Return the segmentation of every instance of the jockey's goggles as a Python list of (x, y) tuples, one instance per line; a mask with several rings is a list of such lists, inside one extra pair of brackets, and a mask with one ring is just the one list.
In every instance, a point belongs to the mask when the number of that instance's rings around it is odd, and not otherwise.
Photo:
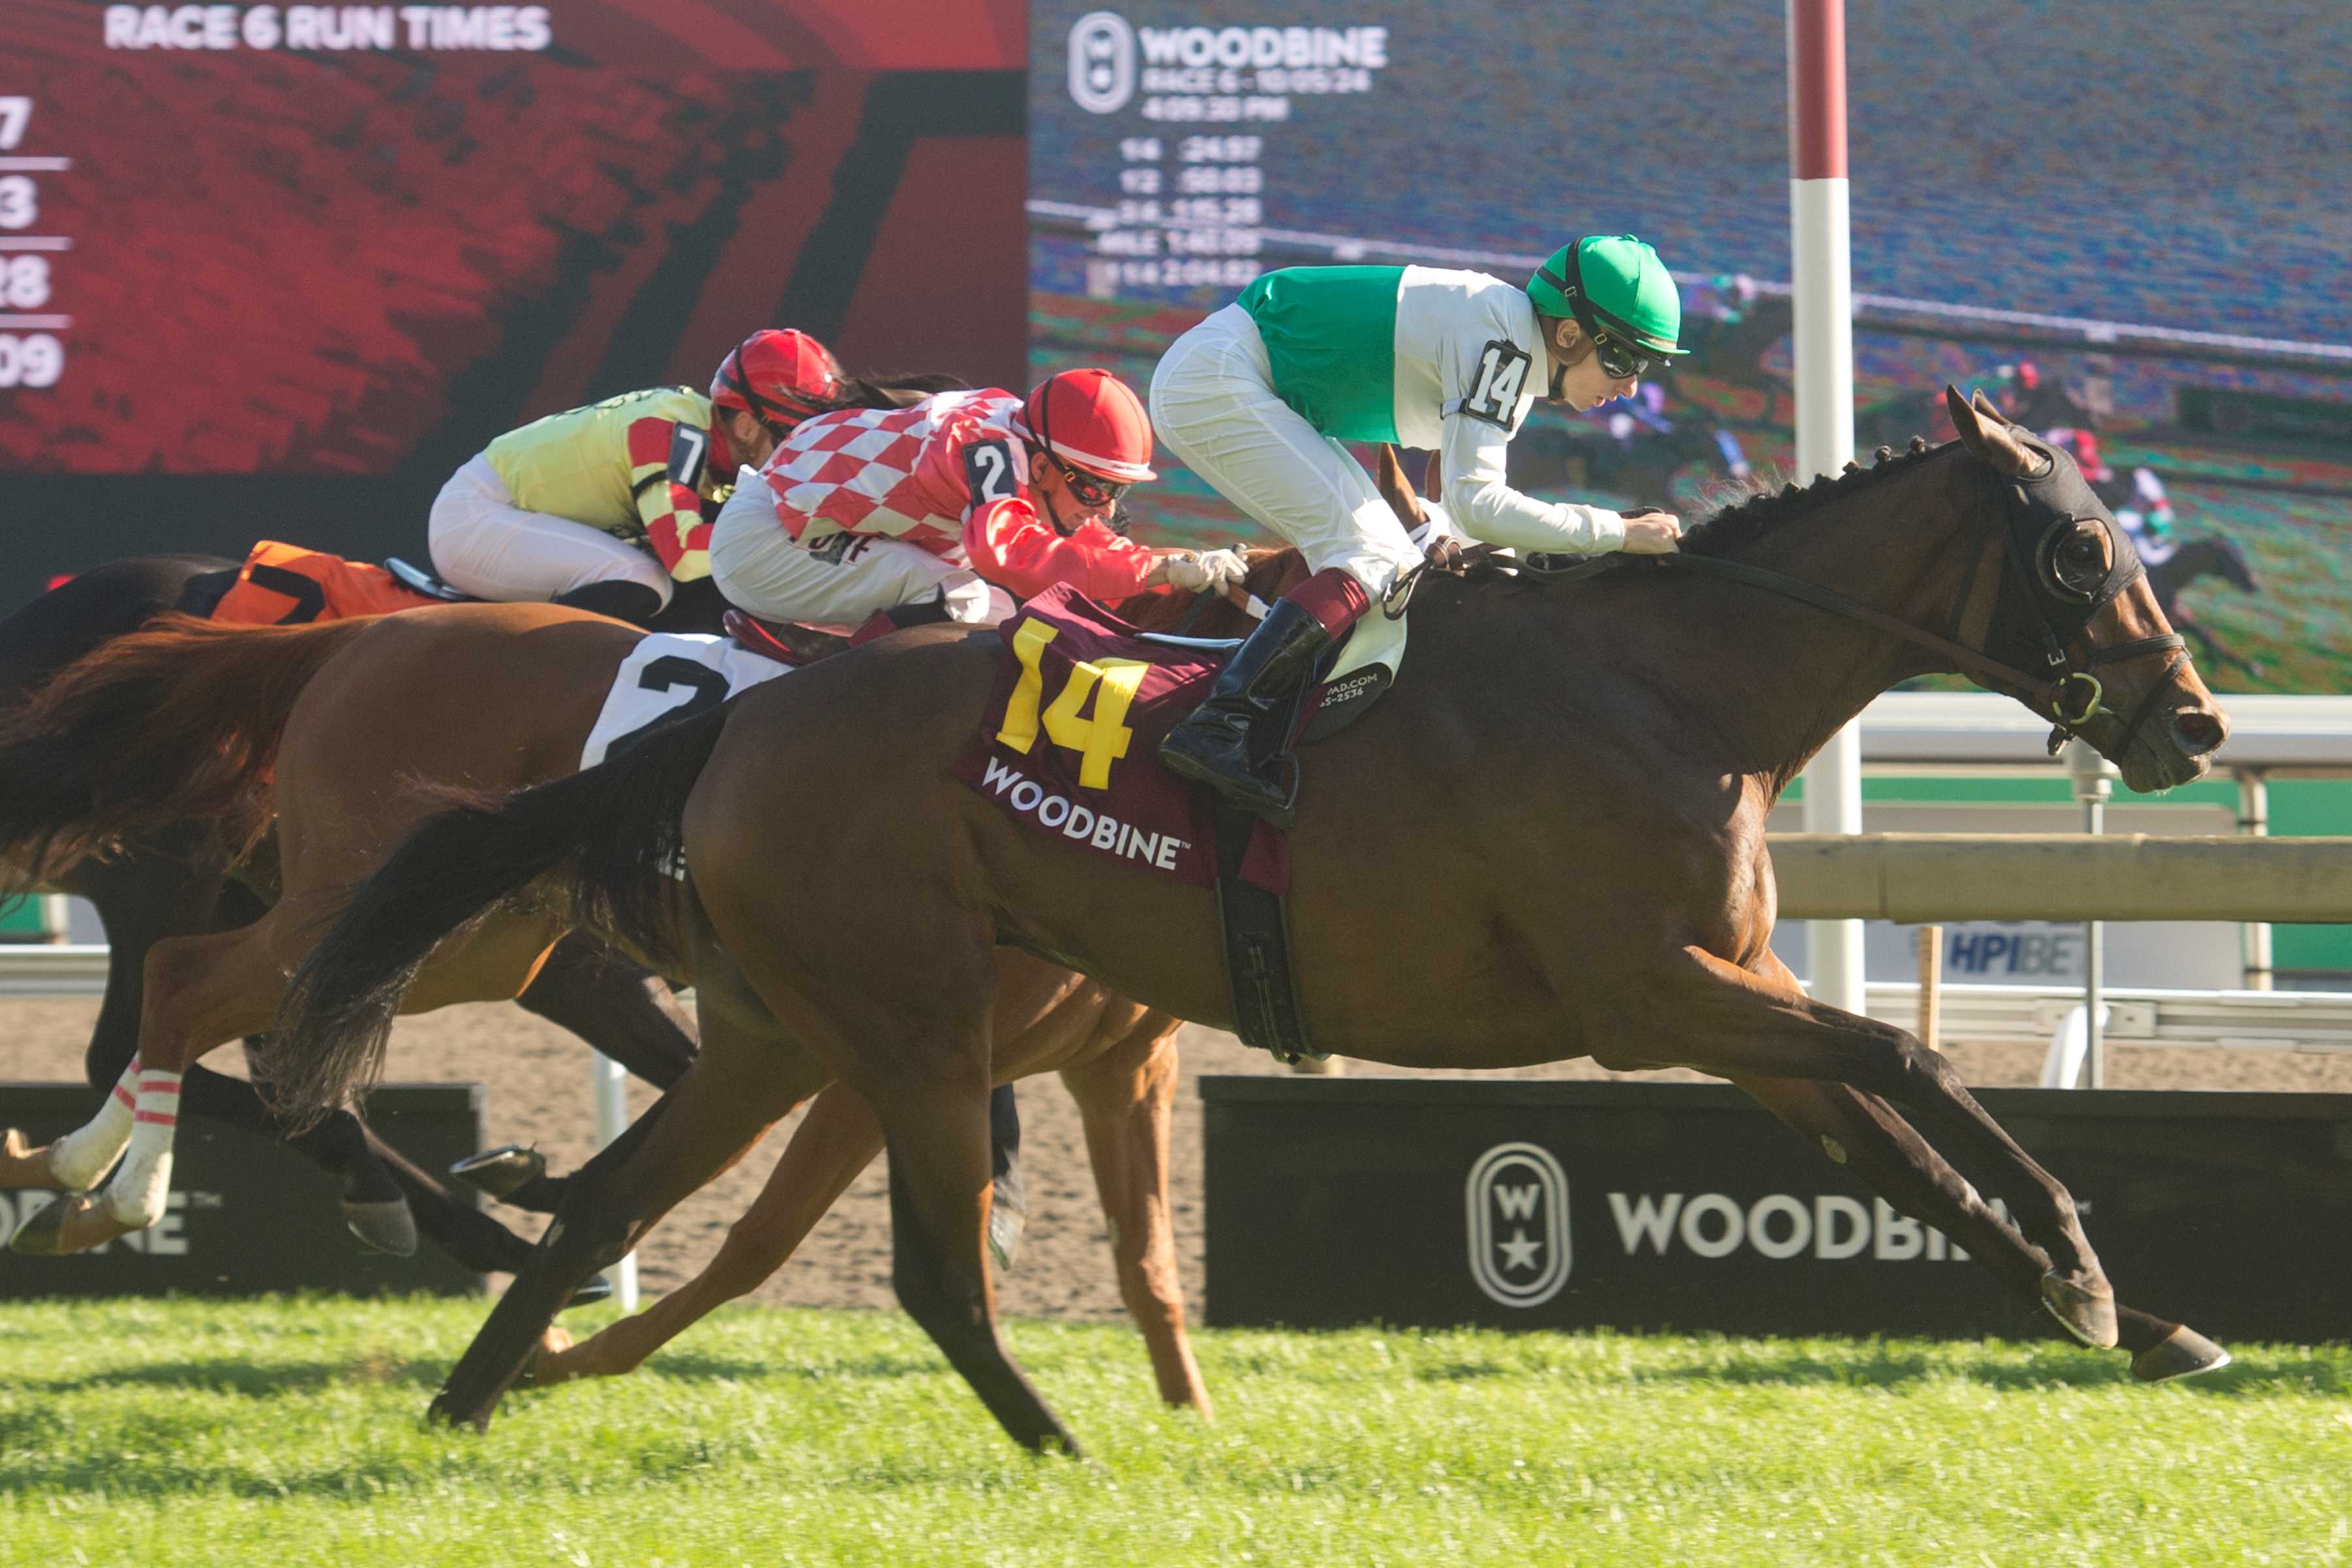
[(1622, 340), (1607, 329), (1595, 327), (1591, 322), (1580, 321), (1593, 343), (1601, 368), (1612, 379), (1638, 378), (1648, 371), (1653, 362), (1648, 354)]
[(1132, 487), (1129, 484), (1112, 481), (1075, 467), (1065, 460), (1058, 454), (1048, 451), (1048, 455), (1074, 496), (1081, 504), (1092, 510), (1109, 508), (1117, 504)]

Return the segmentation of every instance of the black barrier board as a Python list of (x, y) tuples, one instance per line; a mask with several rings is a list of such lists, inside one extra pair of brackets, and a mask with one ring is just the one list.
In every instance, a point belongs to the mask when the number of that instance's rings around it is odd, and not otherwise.
[[(1337, 1326), (1377, 1321), (1405, 1325), (1650, 1329), (1780, 1334), (1850, 1333), (2036, 1337), (2059, 1331), (1937, 1233), (1906, 1219), (1736, 1089), (1708, 1086), (1607, 1082), (1204, 1077), (1208, 1321), (1220, 1325)], [(2315, 1342), (2346, 1337), (2352, 1287), (2352, 1095), (1983, 1089), (1979, 1100), (2079, 1200), (2088, 1235), (2123, 1301), (2225, 1339)]]
[[(178, 1125), (169, 1208), (159, 1225), (79, 1256), (58, 1258), (0, 1254), (0, 1299), (183, 1293), (219, 1297), (308, 1289), (365, 1295), (388, 1292), (478, 1293), (485, 1281), (427, 1241), (407, 1259), (367, 1251), (344, 1227), (338, 1201), (341, 1183), (277, 1140), (184, 1113)], [(368, 1121), (385, 1140), (429, 1172), (480, 1149), (486, 1089), (478, 1084), (384, 1085), (368, 1101)], [(22, 1128), (32, 1143), (42, 1144), (86, 1121), (99, 1101), (97, 1092), (80, 1085), (0, 1083), (0, 1125)], [(48, 1190), (0, 1190), (0, 1241), (58, 1194)]]

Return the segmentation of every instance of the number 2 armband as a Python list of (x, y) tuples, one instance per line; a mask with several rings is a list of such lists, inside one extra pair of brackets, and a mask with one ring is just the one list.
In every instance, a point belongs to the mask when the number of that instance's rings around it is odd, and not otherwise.
[(971, 441), (962, 452), (971, 505), (974, 510), (997, 501), (1012, 499), (1021, 489), (1020, 470), (1016, 468), (1010, 443), (1001, 437)]
[(1528, 352), (1508, 339), (1494, 339), (1484, 344), (1479, 353), (1470, 391), (1460, 402), (1459, 412), (1507, 431), (1514, 428), (1532, 359)]

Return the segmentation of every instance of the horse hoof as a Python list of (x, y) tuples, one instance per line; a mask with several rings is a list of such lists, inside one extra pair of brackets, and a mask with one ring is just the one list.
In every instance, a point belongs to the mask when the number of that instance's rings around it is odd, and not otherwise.
[(535, 1343), (517, 1375), (514, 1385), (518, 1388), (547, 1387), (568, 1380), (553, 1359), (572, 1349), (574, 1342), (569, 1332), (559, 1326), (551, 1325)]
[(50, 1146), (30, 1147), (19, 1129), (8, 1128), (0, 1142), (0, 1188), (9, 1189), (55, 1187), (60, 1185), (52, 1173), (49, 1161)]
[(414, 1255), (419, 1247), (419, 1235), (411, 1208), (404, 1198), (370, 1202), (343, 1201), (341, 1205), (347, 1228), (366, 1248), (403, 1258)]
[(611, 1281), (601, 1275), (589, 1280), (576, 1290), (565, 1303), (563, 1310), (599, 1303), (609, 1300), (614, 1292)]
[(2226, 1350), (2184, 1325), (2177, 1328), (2164, 1341), (2135, 1355), (2131, 1365), (2134, 1377), (2142, 1383), (2156, 1384), (2218, 1370), (2230, 1365), (2232, 1358)]
[(2042, 1277), (2042, 1292), (2044, 1308), (2072, 1337), (2089, 1348), (2112, 1349), (2118, 1343), (2119, 1330), (2112, 1289), (2095, 1292), (2073, 1283), (2053, 1270)]
[(425, 1418), (430, 1423), (454, 1427), (471, 1426), (478, 1435), (487, 1434), (491, 1419), (489, 1412), (473, 1415), (464, 1415), (449, 1403), (446, 1390), (436, 1395), (428, 1406)]
[(76, 1194), (56, 1200), (17, 1228), (8, 1243), (11, 1250), (20, 1255), (58, 1257), (81, 1253), (143, 1227), (115, 1220), (102, 1203), (86, 1194)]
[(509, 1144), (466, 1157), (449, 1166), (449, 1176), (465, 1182), (494, 1198), (501, 1200), (530, 1182), (545, 1174), (548, 1162), (537, 1149)]

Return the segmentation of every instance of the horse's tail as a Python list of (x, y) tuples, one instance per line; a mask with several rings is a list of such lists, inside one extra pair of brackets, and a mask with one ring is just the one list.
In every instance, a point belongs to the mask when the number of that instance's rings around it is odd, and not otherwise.
[(422, 822), (356, 891), (331, 929), (303, 963), (283, 999), (268, 1064), (278, 1113), (299, 1123), (317, 1118), (375, 1079), (400, 1001), (434, 950), (448, 937), (469, 930), (544, 878), (570, 905), (572, 920), (650, 956), (670, 948), (684, 805), (720, 736), (730, 710), (723, 708), (656, 732), (617, 758), (560, 780), (501, 798), (476, 796)]
[(170, 614), (141, 630), (109, 639), (61, 670), (0, 719), (0, 886), (16, 892), (32, 887), (126, 835), (193, 821), (212, 824), (232, 853), (248, 850), (268, 829), (271, 816), (267, 784), (285, 722), (298, 698), (328, 659), (373, 623), (366, 618), (284, 628), (219, 625)]

